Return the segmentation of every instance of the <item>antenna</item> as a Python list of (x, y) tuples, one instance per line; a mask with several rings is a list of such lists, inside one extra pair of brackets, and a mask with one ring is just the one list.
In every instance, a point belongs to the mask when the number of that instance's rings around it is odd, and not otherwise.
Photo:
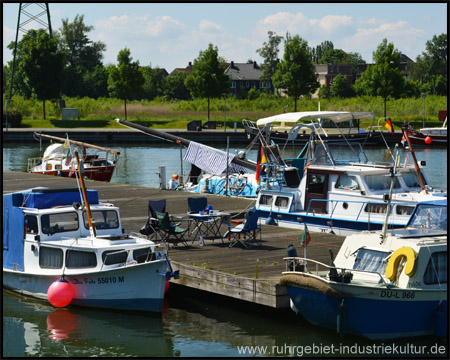
[[(52, 32), (49, 7), (48, 3), (20, 3), (19, 8), (17, 26), (13, 54), (13, 60), (9, 93), (5, 102), (5, 117), (6, 127), (5, 131), (8, 131), (8, 106), (12, 97), (13, 83), (16, 61), (16, 55), (19, 31), (26, 33), (33, 28), (34, 23), (37, 23), (49, 31), (50, 36), (52, 36)], [(21, 17), (25, 19), (21, 23)], [(44, 17), (44, 20), (41, 18)]]

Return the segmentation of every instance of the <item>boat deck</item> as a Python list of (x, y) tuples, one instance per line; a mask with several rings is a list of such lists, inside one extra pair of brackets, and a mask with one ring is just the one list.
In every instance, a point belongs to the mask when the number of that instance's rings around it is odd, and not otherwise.
[[(219, 239), (211, 240), (205, 239), (205, 246), (200, 246), (198, 239), (192, 244), (192, 238), (186, 237), (189, 247), (187, 248), (180, 244), (176, 247), (171, 246), (168, 253), (174, 267), (180, 270), (180, 279), (171, 281), (180, 285), (276, 308), (289, 307), (289, 299), (285, 287), (277, 284), (282, 272), (286, 270), (283, 258), (287, 256), (287, 245), (294, 244), (300, 257), (304, 254), (300, 243), (303, 231), (281, 228), (274, 226), (262, 225), (262, 247), (256, 246), (246, 249), (239, 245), (229, 248), (228, 240), (224, 238), (224, 243)], [(86, 180), (87, 189), (96, 189), (99, 193), (99, 200), (112, 203), (120, 208), (123, 227), (126, 232), (137, 232), (147, 222), (148, 200), (166, 199), (167, 203), (166, 209), (170, 214), (186, 217), (188, 197), (203, 195), (179, 191), (170, 191), (138, 186)], [(52, 187), (77, 187), (76, 179), (33, 174), (23, 172), (3, 171), (3, 194), (39, 186)], [(311, 240), (307, 248), (307, 256), (326, 264), (330, 264), (329, 247), (336, 254), (344, 239), (340, 236), (318, 233), (311, 233)], [(213, 207), (235, 215), (254, 205), (254, 200), (242, 199), (206, 194), (208, 201)], [(221, 233), (225, 233), (226, 227), (222, 224)]]

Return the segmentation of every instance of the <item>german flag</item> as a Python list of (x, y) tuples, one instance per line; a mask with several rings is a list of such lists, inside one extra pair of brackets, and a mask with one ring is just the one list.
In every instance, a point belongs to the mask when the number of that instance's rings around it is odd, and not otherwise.
[(260, 178), (262, 169), (261, 164), (266, 163), (266, 159), (264, 154), (262, 145), (260, 143), (257, 160), (256, 176), (255, 176), (258, 186), (260, 183)]
[(393, 135), (394, 133), (394, 131), (392, 123), (390, 118), (389, 118), (386, 123), (385, 126)]

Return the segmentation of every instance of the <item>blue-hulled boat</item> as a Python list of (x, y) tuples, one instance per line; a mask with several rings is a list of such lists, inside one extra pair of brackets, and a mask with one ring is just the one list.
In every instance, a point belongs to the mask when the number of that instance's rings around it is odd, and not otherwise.
[(335, 259), (331, 256), (331, 266), (310, 259), (297, 257), (287, 257), (287, 271), (283, 273), (280, 283), (286, 287), (290, 297), (292, 309), (313, 324), (336, 330), (342, 334), (348, 333), (376, 340), (380, 340), (429, 335), (446, 336), (447, 329), (447, 200), (421, 203), (417, 205), (406, 228), (390, 230), (381, 233), (364, 231), (347, 237), (343, 243)]

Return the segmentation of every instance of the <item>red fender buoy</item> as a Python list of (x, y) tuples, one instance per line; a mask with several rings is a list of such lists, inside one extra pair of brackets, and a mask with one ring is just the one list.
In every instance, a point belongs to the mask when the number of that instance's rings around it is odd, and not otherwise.
[(64, 307), (70, 304), (72, 300), (74, 295), (74, 291), (72, 285), (66, 280), (61, 278), (52, 283), (48, 289), (47, 294), (48, 299), (51, 304), (56, 307)]
[(427, 136), (424, 141), (425, 141), (426, 144), (430, 144), (432, 141), (432, 139), (428, 136)]

